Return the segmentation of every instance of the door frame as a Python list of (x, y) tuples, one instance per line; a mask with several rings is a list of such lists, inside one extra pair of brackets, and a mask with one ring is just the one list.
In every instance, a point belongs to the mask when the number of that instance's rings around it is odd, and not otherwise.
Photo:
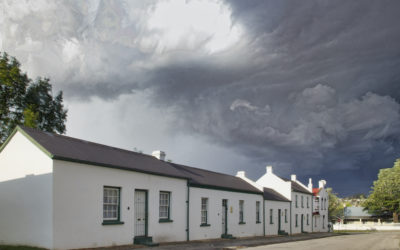
[[(223, 209), (222, 213), (226, 214), (225, 215), (225, 219), (224, 220), (225, 226), (223, 234), (224, 236), (224, 234), (228, 234), (228, 224), (227, 226), (228, 222), (228, 199), (222, 199), (222, 205)], [(225, 200), (225, 204), (224, 206), (224, 202)]]
[[(142, 189), (135, 189), (134, 192), (138, 191), (146, 193), (145, 194), (145, 235), (143, 236), (147, 237), (148, 235), (148, 190)], [(134, 213), (136, 213), (135, 208), (135, 203), (134, 206)], [(136, 196), (134, 199), (134, 204), (136, 200)], [(134, 221), (134, 226), (136, 225), (136, 221)], [(136, 236), (134, 231), (135, 238), (137, 235)], [(134, 217), (135, 219), (135, 214)]]

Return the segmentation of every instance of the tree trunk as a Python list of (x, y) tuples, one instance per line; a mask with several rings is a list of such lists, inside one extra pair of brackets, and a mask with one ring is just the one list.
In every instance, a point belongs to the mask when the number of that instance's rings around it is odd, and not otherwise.
[(393, 212), (393, 221), (394, 223), (398, 223), (399, 221), (398, 217), (398, 213), (397, 212)]

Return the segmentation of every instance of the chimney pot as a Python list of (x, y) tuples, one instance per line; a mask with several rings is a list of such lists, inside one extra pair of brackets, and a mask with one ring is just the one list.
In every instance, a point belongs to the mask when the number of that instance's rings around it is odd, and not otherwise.
[(160, 160), (165, 161), (165, 159), (166, 153), (164, 151), (156, 150), (158, 151), (153, 151), (152, 154), (152, 156)]
[(319, 188), (324, 188), (326, 184), (326, 181), (324, 180), (320, 180), (319, 183)]
[(291, 175), (291, 180), (294, 181), (296, 181), (296, 175), (294, 174)]
[(245, 177), (246, 174), (245, 171), (238, 171), (236, 175), (238, 177)]
[(313, 187), (312, 182), (312, 178), (309, 178), (308, 188), (311, 193), (312, 191), (312, 185)]
[(270, 174), (274, 173), (273, 172), (272, 166), (267, 166), (266, 169), (266, 173)]

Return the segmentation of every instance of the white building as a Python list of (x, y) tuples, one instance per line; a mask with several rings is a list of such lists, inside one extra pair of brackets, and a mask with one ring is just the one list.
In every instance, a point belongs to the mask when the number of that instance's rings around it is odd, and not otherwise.
[(292, 229), (291, 231), (293, 234), (300, 233), (308, 232), (312, 232), (312, 226), (311, 222), (312, 218), (312, 193), (300, 182), (296, 179), (296, 175), (291, 175), (291, 180), (286, 181), (291, 184), (291, 198), (292, 204), (291, 202), (292, 221), (291, 225)]
[[(289, 199), (278, 192), (271, 188), (264, 187), (257, 183), (246, 177), (245, 171), (238, 171), (236, 176), (244, 180), (248, 183), (259, 189), (261, 191), (263, 191), (264, 202), (263, 206), (265, 222), (264, 220), (264, 235), (285, 235), (289, 234), (290, 230), (290, 199)], [(268, 173), (272, 173), (272, 167), (268, 166), (267, 171)], [(280, 186), (275, 186), (278, 188)]]
[(265, 212), (265, 235), (288, 235), (290, 231), (290, 200), (289, 200), (274, 190), (269, 188), (264, 188)]
[(328, 217), (329, 197), (328, 193), (325, 188), (326, 184), (326, 180), (320, 180), (319, 183), (319, 187), (317, 188), (312, 188), (311, 179), (310, 180), (309, 189), (312, 190), (313, 194), (313, 232), (327, 232), (329, 231), (328, 224)]
[(137, 243), (144, 243), (192, 240), (209, 238), (255, 236), (264, 234), (262, 210), (263, 192), (237, 177), (165, 162), (163, 152), (156, 152), (155, 157), (63, 136), (27, 128), (18, 127), (0, 149), (0, 244), (22, 244), (57, 249), (84, 248)]
[[(303, 184), (296, 179), (296, 175), (292, 175), (290, 180), (282, 178), (274, 174), (271, 166), (266, 166), (266, 173), (255, 182), (254, 186), (260, 188), (269, 188), (276, 192), (289, 202), (290, 200), (289, 219), (289, 228), (285, 228), (285, 232), (292, 234), (308, 232), (313, 232), (311, 223), (312, 217), (312, 192)], [(287, 207), (287, 203), (270, 203), (266, 202), (266, 209), (265, 218), (268, 218), (268, 212), (273, 213), (274, 210), (278, 210), (277, 215), (280, 209), (280, 218)], [(272, 234), (279, 231), (272, 226), (271, 230), (266, 231)], [(247, 179), (246, 181), (250, 183), (253, 181)]]

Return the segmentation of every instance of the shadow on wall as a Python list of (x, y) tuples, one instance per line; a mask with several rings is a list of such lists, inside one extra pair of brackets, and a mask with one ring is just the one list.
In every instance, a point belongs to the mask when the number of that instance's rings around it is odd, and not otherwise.
[(0, 182), (0, 243), (23, 244), (52, 248), (52, 219), (53, 215), (52, 210), (52, 173), (40, 175), (28, 175), (23, 178)]

